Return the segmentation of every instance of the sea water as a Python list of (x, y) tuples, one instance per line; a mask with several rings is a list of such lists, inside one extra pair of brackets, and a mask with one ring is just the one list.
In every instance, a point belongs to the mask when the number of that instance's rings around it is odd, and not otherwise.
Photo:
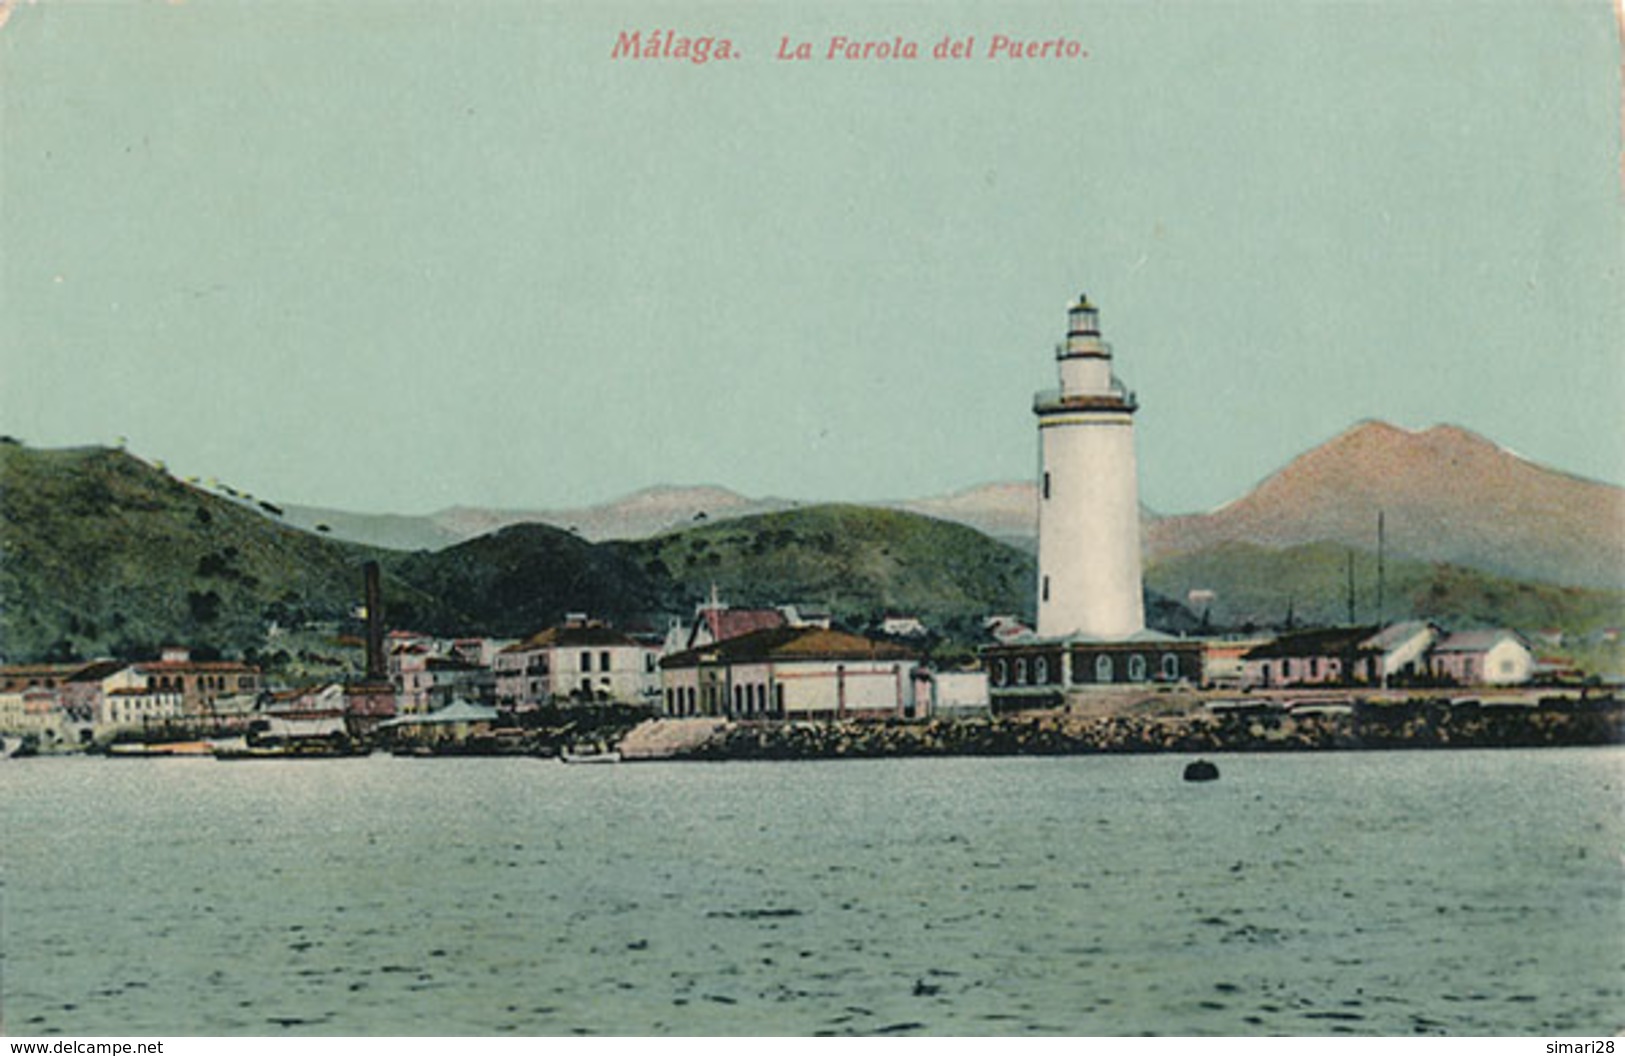
[(1180, 756), (957, 759), (571, 766), (536, 759), (356, 759), (307, 761), (38, 759), (0, 761), (0, 942), (4, 1030), (14, 1034), (1137, 1034), (1613, 1034), (1625, 1026), (1625, 748), (1222, 755), (1217, 783), (1184, 783)]

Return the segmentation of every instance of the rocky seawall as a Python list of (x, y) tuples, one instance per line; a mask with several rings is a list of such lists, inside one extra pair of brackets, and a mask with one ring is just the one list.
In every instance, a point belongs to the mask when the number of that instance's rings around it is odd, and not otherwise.
[(750, 759), (755, 760), (974, 755), (1054, 755), (1169, 752), (1194, 753), (1282, 751), (1584, 746), (1625, 743), (1625, 707), (1617, 700), (1606, 700), (1527, 708), (1466, 707), (1431, 701), (1356, 707), (1350, 713), (1294, 716), (1280, 713), (1215, 715), (1082, 717), (1074, 715), (1030, 713), (982, 719), (939, 719), (922, 722), (733, 723), (672, 757), (700, 760)]

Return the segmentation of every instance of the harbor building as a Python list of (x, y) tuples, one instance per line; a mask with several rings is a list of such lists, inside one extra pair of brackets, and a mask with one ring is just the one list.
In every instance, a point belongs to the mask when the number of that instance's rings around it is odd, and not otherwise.
[(661, 663), (664, 715), (673, 718), (705, 717), (735, 719), (822, 720), (916, 718), (914, 677), (919, 655), (903, 646), (837, 630), (788, 626), (767, 628), (666, 657)]
[(1055, 350), (1060, 386), (1037, 393), (1033, 405), (1039, 432), (1037, 632), (1008, 638), (984, 650), (994, 711), (1060, 705), (1070, 693), (1103, 686), (1161, 682), (1201, 682), (1202, 645), (1145, 628), (1137, 473), (1133, 429), (1138, 400), (1113, 371), (1113, 349), (1102, 337), (1098, 308), (1082, 293), (1067, 309), (1066, 339)]

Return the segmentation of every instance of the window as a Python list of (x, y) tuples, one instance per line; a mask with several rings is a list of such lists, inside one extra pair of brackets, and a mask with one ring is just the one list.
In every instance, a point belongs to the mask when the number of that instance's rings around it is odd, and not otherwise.
[(604, 672), (610, 671), (611, 667), (611, 653), (607, 651), (601, 651), (599, 655), (600, 665), (600, 670)]
[(1043, 498), (1047, 500), (1051, 495), (1051, 479), (1049, 471), (1044, 471), (1042, 481), (1042, 490)]
[(590, 651), (582, 651), (580, 654), (580, 670), (584, 672), (588, 672), (592, 670), (592, 656)]
[(1095, 664), (1095, 680), (1099, 683), (1109, 683), (1115, 680), (1113, 660), (1109, 655), (1103, 654), (1096, 657)]
[(1129, 656), (1128, 665), (1128, 676), (1130, 681), (1140, 682), (1145, 680), (1147, 667), (1144, 656), (1137, 654)]
[(776, 710), (781, 718), (785, 715), (785, 703), (784, 688), (782, 684), (774, 684)]
[(1046, 602), (1050, 600), (1050, 577), (1046, 574), (1042, 579), (1042, 600)]
[(1034, 681), (1040, 684), (1047, 683), (1048, 679), (1048, 666), (1046, 658), (1040, 657), (1035, 660), (1035, 668)]
[(1015, 668), (1015, 680), (1018, 685), (1027, 684), (1027, 664), (1025, 658), (1016, 659)]
[(1162, 655), (1160, 662), (1161, 675), (1165, 680), (1177, 680), (1179, 676), (1179, 664), (1177, 654), (1167, 653)]

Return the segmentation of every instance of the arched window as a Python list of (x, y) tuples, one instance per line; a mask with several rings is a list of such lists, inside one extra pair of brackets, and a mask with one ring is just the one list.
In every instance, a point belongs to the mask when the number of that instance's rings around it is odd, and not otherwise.
[(1161, 656), (1160, 665), (1162, 678), (1173, 681), (1179, 679), (1179, 663), (1177, 654), (1166, 653)]
[(1035, 668), (1034, 679), (1035, 683), (1042, 684), (1047, 683), (1048, 679), (1048, 666), (1046, 658), (1040, 657), (1035, 660)]
[(1137, 654), (1132, 654), (1128, 662), (1128, 676), (1130, 681), (1137, 682), (1144, 681), (1146, 677), (1146, 662), (1144, 656)]
[(1015, 666), (1015, 680), (1018, 685), (1022, 685), (1027, 684), (1027, 664), (1025, 658), (1017, 658)]
[(1111, 656), (1106, 654), (1102, 654), (1096, 657), (1095, 666), (1095, 679), (1097, 683), (1110, 683), (1115, 679), (1113, 662)]
[(1003, 686), (1007, 684), (1007, 665), (1005, 659), (998, 659), (993, 662), (992, 669), (993, 683), (997, 686)]

